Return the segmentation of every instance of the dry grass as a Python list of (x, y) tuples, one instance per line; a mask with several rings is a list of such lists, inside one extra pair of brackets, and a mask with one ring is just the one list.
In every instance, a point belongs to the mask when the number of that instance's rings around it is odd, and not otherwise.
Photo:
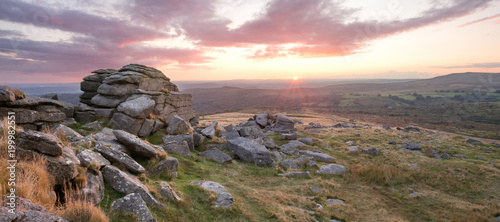
[(56, 213), (72, 222), (86, 222), (90, 221), (95, 222), (109, 222), (109, 220), (105, 213), (97, 206), (94, 205), (83, 198), (72, 195), (75, 191), (70, 187), (65, 187), (64, 191), (65, 195), (65, 205), (57, 210)]

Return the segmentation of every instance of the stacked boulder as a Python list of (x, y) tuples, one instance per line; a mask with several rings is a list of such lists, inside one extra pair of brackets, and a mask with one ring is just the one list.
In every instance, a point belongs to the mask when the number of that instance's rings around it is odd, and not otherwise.
[(295, 131), (298, 129), (294, 128), (295, 121), (294, 120), (285, 115), (273, 115), (269, 112), (265, 112), (254, 116), (253, 120), (262, 128), (266, 130), (271, 130), (277, 132), (282, 132), (286, 133), (287, 132)]
[(21, 91), (12, 89), (7, 86), (0, 86), (0, 119), (7, 117), (9, 112), (15, 113), (16, 124), (24, 128), (24, 129), (39, 130), (45, 127), (49, 127), (61, 122), (67, 118), (73, 118), (74, 107), (72, 105), (62, 102), (56, 100), (32, 96), (27, 96)]
[(183, 119), (191, 122), (196, 121), (196, 114), (192, 109), (192, 95), (180, 93), (177, 86), (170, 81), (162, 72), (154, 68), (136, 64), (131, 64), (123, 67), (118, 70), (108, 69), (102, 69), (94, 71), (95, 74), (85, 77), (81, 85), (81, 90), (85, 92), (80, 96), (80, 101), (87, 105), (80, 105), (77, 111), (75, 119), (85, 121), (90, 121), (98, 116), (102, 116), (110, 119), (111, 125), (115, 128), (124, 130), (135, 135), (143, 136), (147, 136), (166, 126), (166, 122), (176, 115)]

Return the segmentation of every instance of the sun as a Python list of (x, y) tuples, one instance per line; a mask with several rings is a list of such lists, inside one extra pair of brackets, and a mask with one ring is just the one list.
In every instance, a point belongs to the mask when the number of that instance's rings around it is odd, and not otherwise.
[(296, 77), (295, 75), (293, 78), (294, 81), (297, 81), (298, 79), (297, 75)]

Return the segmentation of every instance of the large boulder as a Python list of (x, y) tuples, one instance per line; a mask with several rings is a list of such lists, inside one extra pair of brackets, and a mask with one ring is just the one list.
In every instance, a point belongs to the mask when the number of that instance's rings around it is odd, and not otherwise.
[(54, 176), (56, 184), (63, 184), (68, 181), (74, 178), (79, 174), (77, 168), (80, 164), (80, 162), (71, 149), (66, 146), (63, 150), (62, 155), (56, 156), (45, 155), (40, 153), (39, 152), (18, 147), (17, 150), (17, 154), (21, 157), (31, 160), (35, 158), (45, 158), (47, 166), (47, 170), (50, 174)]
[(266, 147), (250, 139), (240, 137), (238, 138), (232, 139), (227, 142), (227, 147), (230, 151), (238, 156), (242, 161), (254, 163), (259, 166), (272, 166), (272, 161), (270, 153), (266, 148)]
[(60, 139), (52, 135), (36, 131), (28, 130), (29, 131), (24, 131), (20, 133), (19, 140), (19, 146), (27, 149), (31, 149), (36, 150), (44, 154), (47, 154), (53, 156), (59, 156), (63, 154), (64, 145)]
[(240, 136), (243, 137), (251, 139), (264, 138), (265, 136), (261, 129), (257, 125), (253, 125), (253, 126), (242, 127), (239, 131)]
[(192, 134), (183, 134), (185, 135), (180, 135), (166, 136), (162, 138), (163, 143), (166, 144), (173, 142), (180, 142), (185, 141), (188, 143), (189, 149), (190, 151), (194, 151), (194, 146), (195, 148), (194, 141), (194, 135)]
[(199, 153), (199, 155), (208, 159), (211, 159), (219, 163), (229, 163), (232, 161), (232, 157), (228, 155), (216, 148), (213, 148), (213, 149)]
[(213, 121), (210, 125), (201, 131), (201, 134), (206, 137), (209, 138), (214, 138), (216, 135), (216, 130), (218, 126), (218, 121)]
[(185, 120), (179, 116), (178, 115), (174, 115), (174, 116), (170, 118), (167, 129), (167, 133), (171, 135), (176, 135), (194, 132), (189, 122)]
[(163, 160), (160, 160), (152, 169), (147, 171), (148, 176), (156, 176), (162, 173), (165, 173), (171, 175), (175, 177), (177, 168), (179, 164), (179, 161), (175, 158), (170, 156)]
[(116, 200), (111, 204), (111, 209), (114, 211), (120, 211), (126, 213), (131, 213), (137, 217), (138, 221), (143, 222), (155, 222), (157, 221), (152, 215), (147, 206), (145, 201), (142, 199), (140, 194), (134, 193), (130, 193), (124, 197)]
[(255, 116), (255, 119), (256, 123), (262, 127), (265, 127), (272, 124), (273, 120), (273, 116), (269, 113), (268, 112), (264, 112), (264, 113), (259, 114)]
[(55, 135), (59, 135), (64, 137), (68, 139), (71, 142), (75, 142), (80, 140), (83, 139), (83, 136), (77, 132), (70, 128), (65, 125), (61, 124), (57, 124), (54, 128), (53, 132)]
[(16, 100), (15, 95), (13, 91), (10, 87), (6, 86), (0, 86), (0, 102), (12, 102)]
[(276, 120), (274, 127), (274, 129), (279, 130), (293, 130), (294, 128), (294, 123), (293, 119), (290, 118), (284, 115), (277, 115)]
[(163, 181), (160, 184), (160, 193), (161, 195), (169, 200), (175, 200), (180, 201), (181, 199), (174, 190), (167, 182)]
[(184, 141), (178, 142), (174, 141), (163, 145), (162, 148), (169, 153), (174, 153), (179, 154), (183, 156), (191, 156), (189, 146), (187, 142), (188, 141)]
[[(16, 210), (12, 212), (8, 211), (12, 208), (7, 207), (7, 201), (2, 201), (0, 208), (0, 221), (5, 222), (48, 222), (46, 221), (55, 222), (68, 222), (65, 218), (51, 213), (46, 209), (42, 206), (37, 204), (32, 203), (30, 200), (19, 197), (15, 197), (13, 201), (16, 205)], [(10, 199), (5, 199), (8, 200), (10, 204)]]
[(88, 149), (81, 151), (80, 153), (76, 155), (79, 160), (81, 165), (85, 167), (90, 166), (88, 165), (93, 165), (99, 168), (106, 165), (110, 165), (111, 163), (99, 153)]
[(215, 192), (218, 195), (216, 200), (215, 201), (215, 207), (218, 208), (218, 207), (227, 208), (232, 207), (235, 203), (235, 201), (230, 193), (220, 184), (216, 182), (210, 181), (197, 181), (189, 183), (192, 184), (198, 185), (207, 190)]
[(155, 105), (155, 101), (149, 98), (145, 97), (140, 97), (135, 99), (129, 100), (120, 104), (117, 109), (120, 112), (122, 112), (132, 117), (137, 118), (144, 118), (148, 117), (151, 112), (152, 112)]
[(102, 172), (105, 182), (109, 184), (114, 190), (120, 193), (125, 194), (135, 193), (139, 194), (146, 203), (163, 208), (164, 206), (150, 194), (149, 189), (143, 184), (140, 181), (137, 177), (130, 174), (126, 172), (119, 170), (116, 166), (108, 165), (103, 168)]
[(142, 140), (138, 137), (130, 133), (126, 132), (122, 130), (114, 130), (113, 133), (119, 142), (126, 146), (131, 152), (132, 154), (149, 158), (153, 158), (157, 156), (157, 151), (148, 143)]
[(115, 149), (112, 147), (100, 141), (98, 141), (95, 146), (95, 150), (99, 152), (105, 157), (109, 160), (116, 163), (123, 164), (130, 172), (139, 174), (145, 172), (145, 169), (132, 158), (128, 155), (127, 154)]

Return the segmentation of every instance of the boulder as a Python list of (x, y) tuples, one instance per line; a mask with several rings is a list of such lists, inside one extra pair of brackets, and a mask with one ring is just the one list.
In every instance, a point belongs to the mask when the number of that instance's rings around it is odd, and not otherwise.
[(189, 147), (187, 141), (183, 141), (179, 142), (174, 141), (163, 145), (162, 148), (169, 153), (175, 153), (184, 156), (191, 156)]
[[(185, 141), (189, 144), (188, 145), (190, 151), (194, 151), (195, 144), (194, 141), (194, 135), (192, 134), (186, 134), (182, 135), (166, 136), (162, 138), (163, 143), (166, 144), (173, 142), (180, 142)], [(198, 135), (200, 135), (199, 133)]]
[(47, 166), (47, 170), (50, 174), (54, 176), (56, 184), (61, 184), (74, 178), (79, 174), (77, 168), (81, 163), (70, 148), (64, 147), (62, 154), (63, 155), (57, 156), (44, 155), (35, 151), (24, 149), (18, 146), (17, 151), (18, 155), (32, 161), (33, 158), (45, 158)]
[(215, 137), (216, 133), (216, 130), (218, 126), (218, 121), (213, 121), (210, 125), (201, 131), (201, 134), (206, 137), (208, 138), (212, 138)]
[(260, 114), (259, 114), (255, 116), (255, 122), (262, 127), (265, 127), (269, 125), (273, 122), (273, 118), (271, 114), (267, 112), (265, 112)]
[(227, 142), (227, 146), (229, 150), (238, 156), (242, 161), (254, 163), (259, 166), (272, 166), (272, 161), (270, 153), (264, 146), (252, 140), (245, 138), (240, 137), (238, 138), (232, 139)]
[(358, 152), (359, 150), (359, 146), (348, 146), (347, 149), (348, 150), (351, 152)]
[(239, 131), (240, 136), (243, 137), (251, 139), (264, 138), (265, 136), (261, 129), (257, 125), (253, 125), (253, 126), (242, 127)]
[(47, 154), (53, 156), (58, 156), (62, 155), (64, 149), (64, 145), (60, 139), (52, 135), (36, 131), (28, 130), (29, 131), (24, 131), (20, 133), (19, 140), (19, 146), (27, 149), (31, 149), (36, 150), (44, 154)]
[(304, 171), (306, 172), (289, 172), (278, 174), (279, 176), (292, 177), (306, 177), (310, 176), (310, 172), (308, 171)]
[(138, 136), (142, 137), (146, 137), (153, 133), (154, 126), (156, 122), (154, 119), (145, 119), (144, 122), (141, 127), (138, 133)]
[(100, 171), (96, 172), (90, 171), (88, 170), (86, 173), (86, 180), (87, 182), (85, 186), (76, 191), (74, 195), (79, 199), (84, 200), (93, 204), (96, 205), (100, 204), (104, 197), (104, 191), (105, 189), (103, 177)]
[(123, 144), (132, 154), (145, 157), (148, 158), (153, 158), (157, 156), (157, 151), (148, 143), (142, 140), (138, 137), (130, 133), (126, 132), (122, 130), (114, 130), (113, 133), (119, 142)]
[(91, 102), (93, 104), (100, 107), (114, 108), (118, 106), (120, 103), (124, 102), (127, 98), (127, 96), (111, 96), (99, 94), (95, 95), (97, 96), (92, 97)]
[(141, 128), (144, 122), (144, 119), (138, 119), (134, 118), (122, 113), (118, 112), (114, 113), (112, 118), (111, 119), (110, 124), (116, 129), (120, 129), (135, 135), (137, 135)]
[(297, 138), (297, 134), (295, 133), (291, 134), (282, 134), (281, 137), (282, 140), (296, 140)]
[(87, 150), (83, 150), (83, 151), (76, 155), (79, 160), (81, 165), (85, 167), (92, 165), (96, 166), (100, 168), (103, 166), (110, 165), (111, 163), (99, 153), (88, 149)]
[(193, 135), (193, 143), (194, 147), (197, 147), (203, 144), (205, 137), (203, 135), (196, 132)]
[(179, 162), (176, 158), (168, 156), (167, 159), (161, 160), (150, 170), (147, 172), (148, 176), (156, 176), (162, 173), (165, 173), (173, 175), (173, 176), (177, 174), (176, 172)]
[(160, 183), (160, 194), (168, 200), (173, 200), (180, 201), (181, 199), (176, 193), (173, 189), (167, 182), (163, 181), (161, 182)]
[(213, 149), (199, 153), (199, 155), (208, 159), (211, 159), (219, 163), (228, 163), (232, 162), (232, 157), (228, 155), (216, 148), (213, 148)]
[(116, 84), (112, 85), (108, 84), (101, 84), (97, 90), (97, 93), (105, 95), (114, 96), (124, 96), (132, 94), (137, 88), (137, 85), (131, 84)]
[(347, 171), (345, 167), (341, 165), (335, 164), (327, 164), (329, 165), (324, 165), (320, 167), (320, 169), (315, 173), (322, 174), (342, 174), (346, 172)]
[(278, 148), (278, 147), (272, 138), (265, 137), (264, 139), (263, 137), (263, 143), (264, 141), (263, 145), (267, 148), (272, 149)]
[(377, 148), (368, 148), (361, 150), (366, 153), (374, 156), (378, 155), (379, 151), (379, 149)]
[(114, 190), (120, 193), (125, 194), (135, 193), (139, 194), (146, 203), (163, 208), (164, 206), (150, 194), (149, 189), (143, 184), (142, 184), (138, 178), (132, 175), (127, 173), (120, 170), (116, 167), (111, 165), (108, 165), (103, 168), (102, 172), (105, 182), (109, 184)]
[(145, 172), (145, 169), (127, 154), (115, 149), (110, 146), (103, 143), (103, 142), (100, 141), (96, 143), (95, 150), (101, 153), (104, 157), (113, 162), (116, 162), (124, 165), (130, 172), (139, 174)]
[(280, 151), (288, 155), (293, 155), (297, 153), (298, 153), (298, 147), (305, 146), (306, 146), (304, 143), (294, 140), (288, 143), (281, 146), (280, 147)]
[(13, 91), (10, 87), (6, 86), (0, 86), (0, 102), (12, 102), (16, 100), (15, 95)]
[(308, 138), (301, 138), (299, 141), (307, 145), (312, 145), (314, 143), (312, 138), (306, 137)]
[(228, 208), (232, 207), (235, 203), (235, 201), (230, 193), (220, 184), (216, 182), (210, 181), (197, 181), (189, 183), (192, 184), (198, 185), (207, 190), (215, 192), (218, 195), (216, 200), (215, 201), (215, 206), (216, 208), (220, 207), (224, 208)]
[(421, 147), (420, 143), (408, 143), (402, 148), (405, 148), (411, 150), (422, 150), (422, 145)]
[(238, 132), (239, 131), (233, 130), (233, 131), (229, 131), (223, 134), (222, 137), (223, 138), (227, 140), (233, 139), (241, 136), (240, 135)]
[(80, 140), (83, 139), (83, 136), (77, 132), (70, 128), (65, 125), (61, 124), (57, 124), (54, 128), (53, 133), (56, 135), (60, 135), (66, 138), (71, 142), (75, 142)]
[(131, 213), (137, 217), (138, 221), (143, 222), (155, 222), (157, 221), (152, 215), (147, 206), (145, 201), (142, 198), (140, 194), (134, 193), (129, 193), (125, 197), (115, 200), (111, 205), (111, 209), (114, 211), (120, 211), (126, 213)]
[(117, 139), (113, 133), (113, 130), (109, 128), (106, 127), (102, 129), (101, 132), (97, 133), (94, 135), (94, 139), (97, 141), (110, 141), (115, 140)]
[(58, 100), (58, 95), (55, 93), (50, 93), (42, 95), (39, 97), (43, 98), (55, 100)]
[(288, 159), (286, 160), (285, 160), (279, 163), (285, 170), (292, 169), (299, 169), (299, 167), (297, 163), (292, 159)]
[(285, 130), (293, 130), (294, 128), (294, 123), (293, 119), (290, 118), (284, 115), (277, 115), (276, 120), (274, 127), (274, 129)]
[(140, 118), (144, 118), (148, 117), (151, 112), (152, 112), (156, 102), (151, 99), (144, 96), (135, 99), (129, 100), (120, 104), (117, 109), (118, 111), (126, 114), (132, 117), (140, 119)]
[(191, 126), (187, 121), (183, 119), (179, 116), (178, 115), (174, 115), (170, 120), (168, 124), (167, 131), (168, 134), (173, 135), (183, 134), (193, 132), (193, 130)]
[(346, 205), (344, 201), (339, 199), (327, 199), (326, 201), (328, 206), (339, 205)]

